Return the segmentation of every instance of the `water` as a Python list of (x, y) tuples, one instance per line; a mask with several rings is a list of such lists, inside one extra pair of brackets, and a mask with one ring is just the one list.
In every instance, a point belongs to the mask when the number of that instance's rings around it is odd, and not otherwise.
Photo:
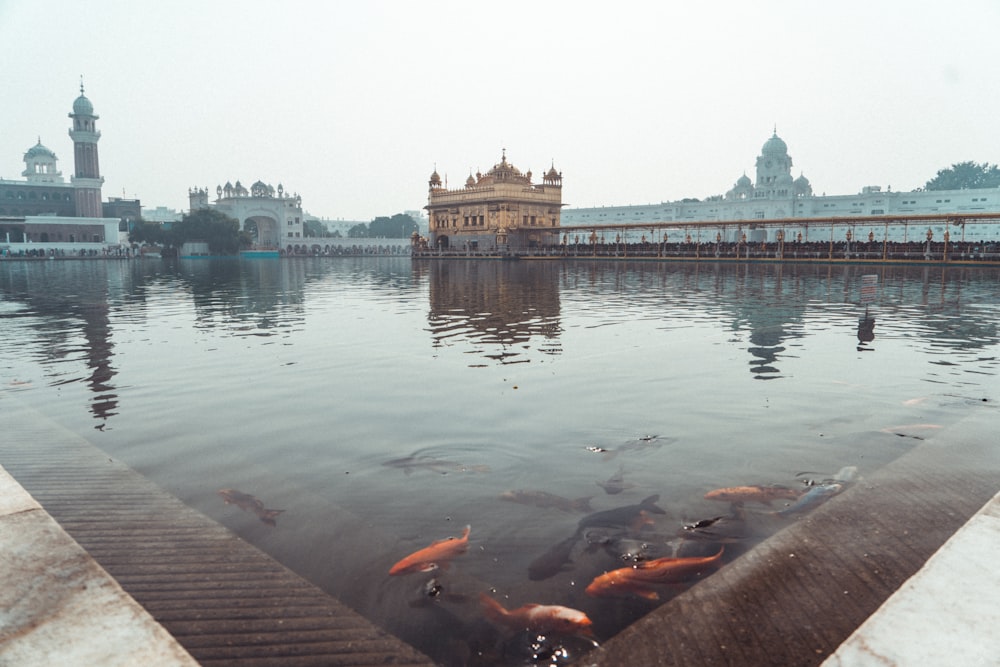
[[(0, 399), (24, 401), (147, 476), (444, 664), (573, 663), (591, 644), (550, 633), (532, 661), (532, 636), (500, 630), (482, 618), (478, 596), (486, 592), (511, 608), (530, 602), (565, 605), (587, 612), (601, 642), (684, 587), (658, 586), (659, 603), (636, 597), (594, 598), (582, 590), (598, 573), (624, 565), (625, 552), (651, 557), (716, 553), (719, 543), (680, 541), (683, 524), (730, 514), (729, 505), (703, 498), (712, 488), (775, 483), (802, 490), (852, 465), (864, 476), (929, 438), (946, 443), (949, 427), (976, 411), (996, 409), (1000, 361), (1000, 271), (990, 268), (712, 265), (611, 262), (412, 262), (406, 258), (368, 257), (338, 259), (0, 262)], [(510, 502), (499, 497), (510, 490), (542, 491), (571, 499), (588, 498), (592, 512), (631, 505), (658, 494), (652, 525), (576, 529), (584, 513)], [(391, 564), (438, 539), (457, 535), (470, 524), (470, 548), (445, 570), (389, 577)], [(724, 545), (727, 561), (790, 521), (749, 502), (745, 519)], [(272, 527), (216, 494), (223, 487), (255, 495), (269, 508), (285, 510)], [(858, 338), (862, 274), (878, 274), (873, 340)], [(569, 539), (571, 562), (544, 580), (529, 578), (529, 565)], [(611, 496), (601, 487), (618, 473), (623, 490)]]

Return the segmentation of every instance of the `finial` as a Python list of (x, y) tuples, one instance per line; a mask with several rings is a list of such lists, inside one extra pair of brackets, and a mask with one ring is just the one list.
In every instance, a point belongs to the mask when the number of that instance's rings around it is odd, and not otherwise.
[(81, 73), (80, 78), (80, 94), (84, 96), (84, 88), (83, 77)]
[(773, 135), (776, 136), (776, 123), (774, 124)]

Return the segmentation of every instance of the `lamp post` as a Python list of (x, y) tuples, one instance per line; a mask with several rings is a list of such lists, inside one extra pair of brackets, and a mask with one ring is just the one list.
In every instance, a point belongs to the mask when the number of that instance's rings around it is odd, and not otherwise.
[(930, 259), (931, 253), (931, 243), (933, 238), (933, 234), (932, 230), (928, 227), (926, 234), (926, 239), (927, 241), (925, 253), (925, 259)]
[(943, 256), (943, 260), (947, 262), (948, 256), (948, 244), (950, 239), (950, 235), (949, 230), (946, 229), (943, 236), (944, 241)]
[(778, 258), (783, 260), (784, 231), (781, 229), (779, 229), (776, 235), (778, 243)]
[(845, 258), (850, 258), (850, 246), (853, 235), (851, 229), (848, 229), (845, 234), (846, 240)]

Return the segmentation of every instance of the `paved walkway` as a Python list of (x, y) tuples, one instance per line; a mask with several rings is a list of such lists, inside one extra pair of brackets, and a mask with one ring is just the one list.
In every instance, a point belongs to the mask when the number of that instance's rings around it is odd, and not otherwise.
[(79, 546), (6, 471), (0, 468), (0, 664), (13, 666), (80, 665), (171, 667), (194, 666), (199, 664)]
[(1000, 578), (996, 564), (996, 554), (1000, 544), (1000, 493), (964, 526), (824, 663), (824, 667), (845, 667), (875, 665), (882, 667), (934, 666), (995, 667), (1000, 661)]

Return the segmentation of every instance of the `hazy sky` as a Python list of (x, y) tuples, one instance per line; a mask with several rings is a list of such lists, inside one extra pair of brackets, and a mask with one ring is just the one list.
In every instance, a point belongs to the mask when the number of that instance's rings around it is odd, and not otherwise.
[(794, 176), (805, 173), (817, 194), (851, 194), (870, 184), (906, 191), (921, 186), (941, 169), (962, 161), (1000, 163), (1000, 71), (1000, 3), (995, 0), (924, 1), (591, 2), (347, 1), (316, 2), (88, 0), (0, 0), (0, 80), (3, 90), (0, 177), (20, 179), (24, 152), (39, 139), (56, 153), (67, 181), (73, 170), (69, 114), (81, 77), (98, 116), (104, 196), (138, 196), (146, 206), (187, 207), (187, 188), (241, 180), (246, 187), (259, 179), (301, 194), (305, 210), (322, 217), (364, 220), (425, 206), (429, 174), (436, 168), (456, 188), (473, 172), (489, 170), (506, 147), (508, 161), (539, 176), (554, 163), (564, 176), (563, 201), (571, 207), (652, 203), (724, 193), (744, 171), (753, 178), (756, 157), (775, 127), (790, 149)]

